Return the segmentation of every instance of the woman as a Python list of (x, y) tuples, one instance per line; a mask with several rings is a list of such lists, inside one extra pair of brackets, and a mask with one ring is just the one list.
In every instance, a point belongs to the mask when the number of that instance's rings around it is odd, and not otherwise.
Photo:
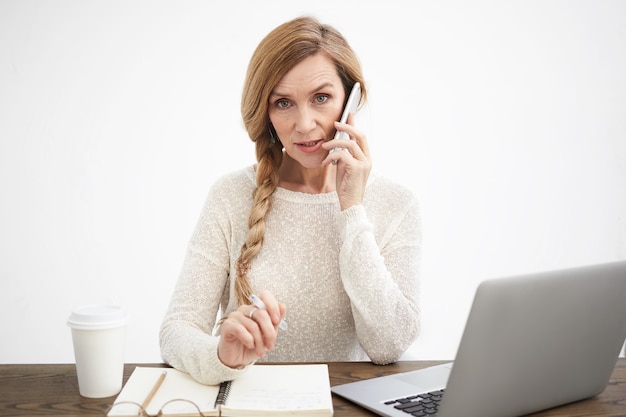
[[(421, 231), (416, 199), (408, 190), (372, 173), (369, 146), (363, 133), (355, 127), (353, 114), (346, 123), (337, 123), (353, 83), (361, 83), (363, 102), (367, 92), (357, 57), (339, 31), (312, 18), (301, 17), (280, 25), (263, 39), (252, 56), (245, 81), (241, 109), (245, 127), (256, 148), (257, 164), (222, 177), (212, 186), (195, 231), (189, 243), (186, 259), (159, 335), (163, 360), (208, 385), (235, 378), (255, 361), (328, 361), (369, 360), (379, 364), (395, 362), (419, 334), (418, 279)], [(257, 307), (249, 300), (252, 293), (258, 294), (266, 308)], [(332, 140), (336, 130), (348, 133), (350, 140)], [(288, 330), (279, 329), (280, 320), (288, 321)]]

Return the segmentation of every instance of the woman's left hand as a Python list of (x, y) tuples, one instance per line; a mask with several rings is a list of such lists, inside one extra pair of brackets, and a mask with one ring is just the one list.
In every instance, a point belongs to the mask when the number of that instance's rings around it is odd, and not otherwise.
[(351, 140), (339, 139), (334, 139), (324, 143), (322, 146), (329, 151), (334, 148), (339, 148), (343, 151), (330, 152), (323, 162), (324, 165), (335, 164), (337, 168), (336, 185), (336, 189), (342, 211), (348, 208), (362, 203), (368, 178), (371, 170), (372, 164), (369, 151), (369, 147), (364, 133), (356, 129), (353, 125), (354, 115), (351, 113), (346, 124), (335, 122), (335, 128), (339, 131), (345, 131), (349, 136)]

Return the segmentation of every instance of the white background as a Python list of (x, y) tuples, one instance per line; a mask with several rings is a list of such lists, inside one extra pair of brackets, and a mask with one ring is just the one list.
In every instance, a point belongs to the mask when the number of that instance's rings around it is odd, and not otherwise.
[(626, 1), (308, 1), (94, 1), (0, 0), (0, 363), (53, 363), (74, 361), (67, 318), (72, 308), (90, 302), (117, 302), (131, 312), (126, 358), (127, 362), (159, 362), (158, 329), (183, 261), (185, 249), (207, 191), (216, 177), (254, 162), (254, 148), (240, 124), (239, 103), (247, 62), (260, 39), (278, 24), (302, 14), (312, 14), (340, 29), (359, 53), (370, 89), (370, 105), (359, 114), (359, 126), (368, 133), (376, 169), (412, 188), (421, 199), (424, 230), (422, 273), (423, 333), (406, 357), (425, 359), (453, 359), (476, 283), (487, 278), (626, 258)]

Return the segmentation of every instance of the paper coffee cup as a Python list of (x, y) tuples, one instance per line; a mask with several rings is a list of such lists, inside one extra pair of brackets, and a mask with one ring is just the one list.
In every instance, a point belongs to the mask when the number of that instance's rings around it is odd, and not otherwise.
[(86, 305), (73, 310), (67, 321), (68, 326), (71, 327), (79, 390), (80, 395), (89, 398), (102, 398), (115, 395), (121, 391), (123, 376), (126, 330), (128, 319), (128, 315), (121, 307), (112, 305)]

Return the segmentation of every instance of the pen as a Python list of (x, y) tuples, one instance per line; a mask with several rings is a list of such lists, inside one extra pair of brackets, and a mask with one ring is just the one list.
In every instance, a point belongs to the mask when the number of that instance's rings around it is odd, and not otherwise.
[(156, 382), (152, 389), (144, 401), (142, 405), (142, 409), (143, 407), (144, 411), (162, 384), (167, 374), (167, 371), (163, 371)]
[[(262, 300), (256, 295), (251, 293), (250, 298), (251, 302), (259, 309), (264, 310), (266, 310), (266, 306)], [(286, 330), (288, 329), (288, 325), (284, 319), (281, 319), (279, 326), (281, 329)]]

